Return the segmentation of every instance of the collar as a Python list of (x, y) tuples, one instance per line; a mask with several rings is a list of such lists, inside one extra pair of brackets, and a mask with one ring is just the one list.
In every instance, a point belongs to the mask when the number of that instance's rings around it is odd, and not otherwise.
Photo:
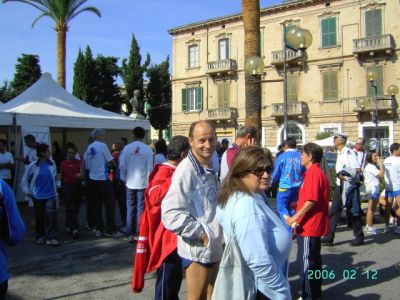
[(288, 148), (288, 149), (284, 151), (286, 152), (292, 152), (299, 151), (297, 149)]
[[(48, 159), (49, 160), (46, 160), (47, 163), (52, 166), (53, 164), (53, 162), (52, 161)], [(35, 164), (37, 165), (35, 166), (39, 166), (40, 164), (40, 159), (38, 159)]]
[(191, 162), (197, 173), (201, 175), (205, 175), (206, 173), (210, 173), (215, 174), (215, 171), (211, 168), (205, 168), (201, 165), (200, 164), (193, 154), (192, 151), (193, 150), (190, 150), (187, 157), (188, 157), (189, 161)]
[(338, 152), (337, 150), (338, 154), (342, 154), (346, 153), (347, 150), (351, 150), (346, 146), (344, 146), (342, 150), (338, 150)]
[(231, 146), (231, 148), (235, 148), (235, 150), (239, 151), (240, 150), (239, 146), (235, 143), (234, 142)]

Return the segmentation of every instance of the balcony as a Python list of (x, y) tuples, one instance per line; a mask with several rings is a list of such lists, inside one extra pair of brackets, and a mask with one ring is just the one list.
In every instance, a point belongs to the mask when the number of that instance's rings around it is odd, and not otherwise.
[[(296, 51), (290, 49), (286, 49), (286, 63), (289, 64), (298, 63), (296, 64), (302, 63), (302, 58), (304, 57), (303, 53), (304, 52), (300, 50)], [(284, 52), (285, 51), (282, 50), (278, 51), (274, 51), (270, 54), (272, 55), (271, 60), (271, 65), (280, 66), (278, 65), (283, 65), (284, 59)]]
[(373, 56), (377, 53), (391, 54), (395, 49), (395, 45), (393, 37), (391, 34), (382, 35), (362, 38), (353, 40), (353, 53), (356, 57), (360, 55), (365, 54)]
[(375, 102), (375, 97), (370, 97), (366, 96), (368, 97), (359, 97), (355, 98), (355, 105), (353, 108), (353, 112), (358, 112), (356, 113), (375, 111), (375, 110), (382, 111), (386, 111), (390, 113), (394, 111), (395, 107), (394, 102), (391, 96), (378, 96)]
[(226, 107), (224, 108), (216, 108), (208, 109), (207, 112), (207, 119), (213, 121), (223, 121), (221, 120), (229, 121), (235, 121), (238, 115), (237, 110), (238, 109), (230, 107)]
[[(303, 118), (307, 114), (308, 110), (307, 104), (306, 103), (302, 101), (297, 101), (299, 102), (288, 103), (287, 106), (287, 116), (296, 116), (299, 118)], [(272, 111), (271, 116), (276, 117), (283, 117), (284, 115), (284, 103), (273, 103), (272, 106)]]
[(225, 59), (223, 60), (213, 61), (208, 63), (207, 69), (206, 73), (212, 76), (219, 76), (223, 74), (227, 74), (230, 75), (236, 72), (237, 68), (237, 64), (235, 60), (231, 59)]

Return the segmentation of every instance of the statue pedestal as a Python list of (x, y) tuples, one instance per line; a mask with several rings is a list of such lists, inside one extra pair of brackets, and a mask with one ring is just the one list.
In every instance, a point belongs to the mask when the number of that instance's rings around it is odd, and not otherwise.
[(128, 116), (131, 118), (138, 119), (144, 119), (146, 118), (142, 115), (137, 113), (132, 113)]

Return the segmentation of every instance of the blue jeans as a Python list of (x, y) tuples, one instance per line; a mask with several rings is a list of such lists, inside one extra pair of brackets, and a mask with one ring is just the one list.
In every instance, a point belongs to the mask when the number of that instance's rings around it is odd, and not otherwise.
[(126, 224), (127, 234), (139, 234), (139, 223), (140, 217), (144, 209), (145, 204), (144, 201), (144, 193), (145, 189), (132, 189), (126, 188), (126, 203), (127, 211)]
[(293, 202), (297, 202), (298, 200), (298, 195), (300, 187), (296, 187), (294, 188), (290, 188), (285, 191), (279, 191), (279, 189), (278, 188), (277, 197), (277, 210), (279, 215), (286, 225), (286, 222), (283, 216), (285, 215), (289, 216), (289, 217), (294, 215), (296, 211), (290, 208), (290, 204)]

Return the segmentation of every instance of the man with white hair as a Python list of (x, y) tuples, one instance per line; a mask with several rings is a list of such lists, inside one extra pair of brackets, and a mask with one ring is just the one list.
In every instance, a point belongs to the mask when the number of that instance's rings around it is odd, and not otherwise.
[[(89, 183), (88, 183), (90, 194), (88, 205), (89, 212), (88, 212), (95, 224), (96, 230), (96, 236), (100, 237), (104, 235), (117, 238), (115, 222), (115, 207), (112, 192), (112, 185), (109, 179), (109, 168), (113, 161), (113, 158), (106, 144), (103, 142), (105, 134), (105, 129), (93, 129), (91, 135), (93, 142), (88, 147), (84, 155), (84, 165), (86, 170), (88, 171)], [(102, 204), (105, 204), (106, 218), (106, 230), (104, 233), (104, 227), (102, 215)]]

